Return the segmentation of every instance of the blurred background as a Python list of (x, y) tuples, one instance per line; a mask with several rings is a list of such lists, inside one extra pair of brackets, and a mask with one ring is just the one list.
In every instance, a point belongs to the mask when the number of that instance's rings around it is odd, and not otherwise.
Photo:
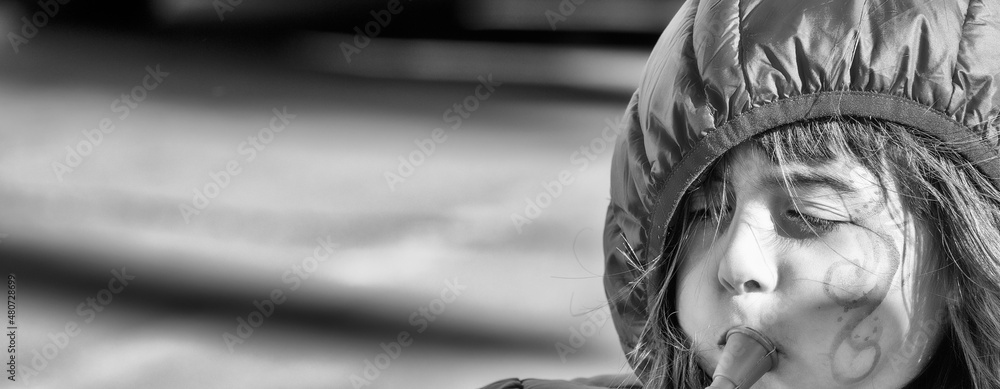
[[(0, 113), (0, 271), (16, 278), (16, 382), (3, 380), (3, 387), (66, 388), (476, 388), (506, 377), (572, 378), (629, 371), (607, 311), (602, 285), (602, 231), (606, 209), (614, 129), (638, 81), (649, 50), (680, 4), (677, 0), (411, 0), (390, 1), (158, 0), (130, 1), (32, 0), (0, 2)], [(393, 346), (404, 332), (409, 344)]]

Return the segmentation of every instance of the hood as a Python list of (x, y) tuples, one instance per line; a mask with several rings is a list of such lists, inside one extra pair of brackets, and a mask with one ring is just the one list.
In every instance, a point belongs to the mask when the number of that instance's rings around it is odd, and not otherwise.
[[(950, 143), (963, 145), (960, 153), (1000, 187), (997, 117), (1000, 107), (1000, 23), (1000, 10), (981, 1), (751, 0), (691, 1), (679, 8), (648, 59), (640, 86), (627, 107), (612, 161), (611, 194), (604, 235), (605, 289), (621, 344), (627, 354), (634, 349), (648, 318), (647, 293), (655, 293), (662, 284), (662, 270), (648, 268), (648, 264), (663, 253), (668, 223), (684, 192), (700, 173), (727, 150), (763, 131), (801, 120), (837, 116), (877, 118), (900, 123)], [(647, 374), (643, 359), (629, 354), (629, 361), (644, 382)], [(651, 277), (640, 277), (649, 269)]]

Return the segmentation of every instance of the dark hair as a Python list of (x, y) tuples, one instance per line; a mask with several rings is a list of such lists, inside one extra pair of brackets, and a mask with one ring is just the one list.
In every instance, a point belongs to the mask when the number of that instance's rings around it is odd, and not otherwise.
[[(922, 274), (916, 281), (938, 283), (946, 305), (945, 322), (939, 327), (944, 333), (942, 341), (923, 371), (908, 387), (962, 387), (987, 388), (1000, 386), (1000, 192), (984, 174), (956, 151), (961, 144), (946, 144), (900, 124), (870, 119), (840, 117), (794, 123), (768, 131), (749, 140), (780, 166), (790, 163), (819, 164), (846, 157), (866, 168), (882, 183), (883, 193), (887, 193), (886, 178), (891, 178), (908, 213), (921, 222), (932, 238), (930, 245), (938, 254), (936, 263), (925, 265), (936, 270)], [(647, 388), (706, 387), (711, 379), (699, 366), (676, 317), (676, 278), (688, 224), (684, 219), (686, 195), (672, 219), (664, 253), (649, 266), (650, 271), (662, 272), (664, 284), (656, 290), (647, 323), (634, 352), (651, 362)], [(704, 175), (724, 174), (730, 162), (724, 154)]]

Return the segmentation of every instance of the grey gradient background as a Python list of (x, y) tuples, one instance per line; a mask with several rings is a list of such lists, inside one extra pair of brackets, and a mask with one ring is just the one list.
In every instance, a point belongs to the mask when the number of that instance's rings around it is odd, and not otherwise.
[[(15, 52), (8, 36), (42, 8), (34, 1), (0, 3), (0, 95), (0, 271), (17, 275), (17, 366), (35, 368), (31, 361), (70, 320), (81, 330), (33, 377), (19, 371), (17, 384), (4, 379), (0, 387), (63, 388), (353, 388), (351, 380), (403, 330), (414, 339), (367, 388), (475, 388), (506, 377), (569, 378), (628, 371), (610, 319), (563, 360), (557, 348), (604, 306), (601, 236), (609, 190), (610, 147), (596, 150), (608, 121), (619, 121), (654, 41), (679, 4), (675, 1), (586, 0), (553, 29), (545, 12), (559, 10), (560, 0), (403, 1), (403, 10), (348, 64), (338, 44), (354, 40), (353, 28), (371, 21), (370, 12), (385, 9), (386, 1), (322, 2), (245, 0), (220, 20), (210, 1), (87, 2), (71, 0)], [(288, 298), (232, 353), (222, 338), (276, 287)], [(243, 170), (188, 224), (177, 208), (235, 158)], [(78, 166), (58, 180), (52, 166), (106, 116), (117, 125)], [(448, 136), (407, 179), (391, 189), (384, 176), (439, 126)], [(267, 124), (275, 107), (297, 115), (252, 162), (244, 162), (237, 146)], [(298, 290), (290, 291), (281, 274), (310, 255), (322, 235), (340, 245)], [(442, 118), (446, 110), (474, 93), (480, 74), (503, 83), (455, 130)], [(123, 120), (111, 109), (114, 101), (140, 83), (150, 65), (170, 74)], [(424, 332), (418, 333), (409, 316), (438, 298), (448, 279), (467, 287)], [(517, 230), (510, 215), (519, 214), (564, 170), (574, 179), (533, 221)], [(123, 266), (135, 278), (86, 324), (76, 307), (99, 293)], [(595, 160), (580, 164), (580, 148), (594, 152)]]

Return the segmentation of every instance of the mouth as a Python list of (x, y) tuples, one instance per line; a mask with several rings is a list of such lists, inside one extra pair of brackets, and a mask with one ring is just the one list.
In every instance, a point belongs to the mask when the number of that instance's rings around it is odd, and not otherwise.
[(776, 354), (782, 354), (782, 348), (780, 344), (774, 340), (775, 338), (753, 327), (742, 325), (737, 325), (729, 328), (721, 333), (717, 343), (718, 349), (722, 350), (728, 342), (729, 336), (736, 332), (740, 332), (752, 338), (766, 348), (770, 349)]
[(713, 381), (710, 389), (726, 389), (750, 387), (765, 374), (775, 369), (778, 363), (777, 349), (767, 336), (755, 329), (745, 326), (739, 326), (729, 329), (719, 343), (722, 351), (713, 373)]
[(729, 337), (735, 332), (739, 332), (754, 340), (769, 351), (768, 355), (775, 362), (790, 358), (783, 345), (770, 333), (757, 327), (753, 327), (746, 325), (735, 325), (728, 328), (720, 334), (717, 343), (717, 348), (721, 353), (729, 342)]

